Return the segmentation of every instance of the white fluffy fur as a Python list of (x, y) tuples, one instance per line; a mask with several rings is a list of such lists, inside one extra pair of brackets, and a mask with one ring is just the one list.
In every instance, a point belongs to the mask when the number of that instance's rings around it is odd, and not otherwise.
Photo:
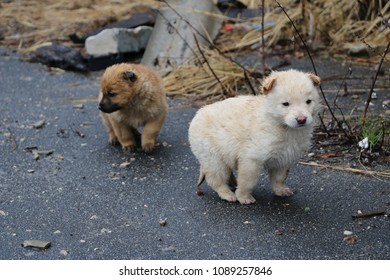
[[(310, 140), (319, 105), (319, 99), (318, 88), (320, 80), (317, 76), (293, 70), (279, 72), (273, 72), (263, 83), (263, 94), (258, 96), (243, 96), (227, 99), (204, 107), (197, 112), (189, 127), (189, 140), (192, 151), (200, 163), (200, 182), (204, 176), (206, 181), (219, 195), (222, 199), (233, 202), (237, 200), (242, 204), (248, 204), (256, 202), (252, 194), (263, 168), (268, 170), (273, 191), (276, 195), (283, 196), (292, 195), (292, 191), (284, 184), (290, 167), (298, 160), (302, 152), (310, 146)], [(229, 187), (232, 174), (237, 171), (237, 187), (235, 194)]]

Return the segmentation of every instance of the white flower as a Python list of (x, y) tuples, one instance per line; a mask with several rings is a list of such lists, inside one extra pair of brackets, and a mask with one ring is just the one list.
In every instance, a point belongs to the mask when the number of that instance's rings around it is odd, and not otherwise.
[(366, 149), (370, 146), (369, 145), (368, 137), (367, 137), (362, 140), (358, 142), (358, 146), (364, 149)]

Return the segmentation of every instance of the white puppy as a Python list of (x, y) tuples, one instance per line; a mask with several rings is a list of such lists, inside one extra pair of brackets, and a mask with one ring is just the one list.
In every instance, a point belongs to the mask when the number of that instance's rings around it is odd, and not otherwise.
[[(320, 105), (320, 97), (318, 91), (321, 79), (315, 75), (293, 70), (274, 72), (262, 82), (262, 95), (254, 96), (243, 96), (227, 99), (204, 107), (199, 110), (192, 121), (189, 128), (189, 140), (192, 151), (200, 163), (200, 174), (198, 186), (205, 180), (222, 199), (233, 202), (237, 200), (242, 204), (248, 204), (256, 202), (252, 194), (264, 167), (268, 171), (273, 192), (279, 196), (289, 196), (294, 193), (284, 184), (287, 177), (289, 169), (299, 158), (302, 152), (310, 146), (310, 140), (316, 118)], [(237, 188), (235, 193), (229, 188), (229, 184), (235, 182), (233, 172), (237, 172)]]

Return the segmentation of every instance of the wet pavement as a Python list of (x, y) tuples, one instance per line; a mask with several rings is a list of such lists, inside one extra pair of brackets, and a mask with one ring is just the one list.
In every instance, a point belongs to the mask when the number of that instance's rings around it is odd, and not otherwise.
[[(198, 178), (198, 164), (190, 150), (187, 138), (188, 126), (197, 109), (177, 106), (172, 102), (168, 118), (158, 138), (159, 145), (153, 153), (147, 155), (141, 151), (125, 153), (107, 143), (107, 134), (99, 119), (95, 98), (99, 87), (98, 74), (84, 75), (71, 72), (48, 72), (43, 65), (21, 62), (15, 53), (2, 49), (0, 56), (0, 259), (75, 259), (298, 259), (390, 259), (390, 225), (388, 216), (383, 215), (362, 219), (353, 219), (352, 215), (358, 212), (382, 210), (389, 214), (389, 179), (357, 175), (346, 172), (319, 169), (296, 164), (292, 169), (287, 182), (296, 193), (290, 198), (275, 197), (271, 192), (267, 176), (263, 176), (254, 194), (257, 201), (254, 205), (242, 205), (222, 201), (207, 185), (202, 185), (205, 196), (197, 196), (195, 185)], [(23, 242), (32, 239), (50, 241), (51, 245), (46, 251), (22, 247)], [(336, 69), (325, 62), (320, 70), (331, 73)], [(307, 63), (295, 67), (310, 71)], [(345, 231), (350, 231), (351, 237), (345, 237)]]

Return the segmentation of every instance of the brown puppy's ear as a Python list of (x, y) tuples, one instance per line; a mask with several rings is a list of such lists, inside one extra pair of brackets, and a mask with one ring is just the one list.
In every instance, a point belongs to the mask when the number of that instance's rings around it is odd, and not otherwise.
[(276, 81), (276, 77), (270, 77), (272, 78), (268, 78), (263, 81), (262, 88), (262, 92), (265, 96), (266, 95), (270, 92), (274, 85)]
[(132, 81), (132, 82), (136, 80), (137, 78), (136, 74), (134, 72), (130, 71), (125, 71), (127, 72), (123, 72), (122, 76), (124, 80)]
[(313, 82), (313, 84), (317, 87), (319, 87), (321, 83), (321, 81), (320, 77), (317, 76), (313, 74), (309, 73), (308, 76)]

